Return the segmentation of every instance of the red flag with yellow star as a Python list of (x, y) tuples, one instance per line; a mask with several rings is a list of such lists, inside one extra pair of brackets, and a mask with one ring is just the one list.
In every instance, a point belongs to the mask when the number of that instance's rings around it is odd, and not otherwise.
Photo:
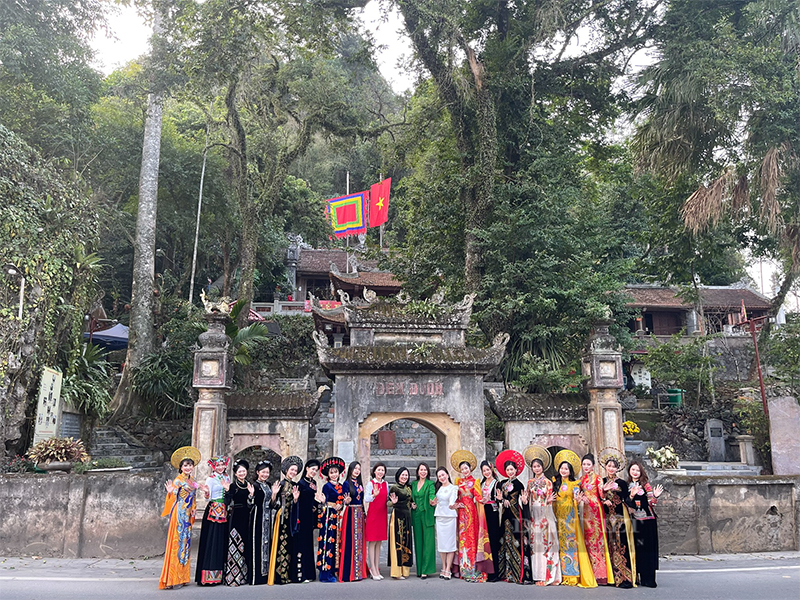
[(375, 227), (384, 224), (388, 219), (388, 210), (391, 182), (391, 177), (371, 186), (370, 191), (369, 227)]

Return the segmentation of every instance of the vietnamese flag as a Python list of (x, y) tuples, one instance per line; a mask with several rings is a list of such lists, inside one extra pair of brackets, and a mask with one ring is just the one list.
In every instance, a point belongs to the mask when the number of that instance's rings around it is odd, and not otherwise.
[(384, 224), (388, 219), (388, 210), (391, 182), (391, 178), (387, 178), (379, 183), (372, 185), (370, 189), (369, 216), (369, 227), (375, 227)]

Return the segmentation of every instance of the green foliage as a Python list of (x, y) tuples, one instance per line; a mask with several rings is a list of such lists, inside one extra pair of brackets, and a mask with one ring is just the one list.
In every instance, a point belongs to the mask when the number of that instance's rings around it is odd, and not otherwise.
[(796, 390), (800, 390), (800, 316), (796, 313), (787, 316), (786, 324), (772, 331), (762, 351), (767, 364), (773, 369), (772, 376)]
[(61, 394), (63, 399), (88, 415), (103, 418), (108, 412), (111, 399), (112, 369), (105, 357), (105, 352), (102, 348), (90, 343), (86, 343), (69, 366), (63, 381)]
[[(302, 378), (318, 369), (316, 346), (312, 337), (314, 326), (313, 319), (303, 316), (295, 316), (277, 315), (272, 319), (281, 327), (281, 335), (268, 337), (254, 345), (250, 352), (252, 361), (249, 367), (250, 372), (264, 371), (273, 377), (288, 378)], [(249, 378), (246, 376), (241, 379), (246, 387), (249, 382)]]
[(178, 419), (190, 415), (193, 405), (193, 391), (192, 387), (193, 367), (192, 347), (197, 343), (197, 336), (206, 329), (205, 322), (200, 319), (199, 314), (184, 300), (166, 299), (163, 308), (169, 319), (159, 326), (159, 333), (163, 340), (161, 349), (146, 356), (139, 367), (133, 371), (132, 381), (134, 390), (144, 401), (144, 412), (151, 417), (159, 419)]
[(42, 440), (34, 445), (27, 454), (30, 459), (37, 463), (62, 462), (84, 462), (90, 460), (90, 457), (86, 450), (82, 440), (76, 440), (71, 437), (67, 438), (53, 437), (45, 440)]
[(72, 162), (76, 172), (92, 158), (85, 154), (91, 104), (98, 98), (102, 77), (89, 65), (92, 55), (89, 43), (93, 34), (105, 25), (104, 0), (26, 0), (4, 3), (0, 16), (0, 123), (13, 130), (48, 157), (63, 157)]
[(5, 457), (0, 460), (0, 472), (5, 473), (18, 473), (35, 472), (35, 462), (23, 456), (15, 455), (12, 457)]
[[(555, 367), (544, 358), (526, 352), (519, 359), (517, 363), (512, 366), (517, 378), (509, 383), (531, 393), (545, 393), (554, 391), (571, 392), (579, 392), (583, 379), (575, 366)], [(517, 360), (518, 356), (511, 354), (508, 361)]]
[(713, 390), (713, 373), (717, 369), (714, 357), (707, 350), (707, 341), (714, 336), (686, 338), (682, 331), (671, 336), (669, 340), (662, 343), (655, 336), (651, 336), (652, 343), (648, 348), (648, 354), (644, 356), (644, 363), (650, 371), (653, 379), (661, 383), (683, 389), (689, 395), (695, 397), (698, 404), (703, 389)]
[[(0, 272), (0, 379), (3, 387), (0, 396), (7, 397), (13, 413), (25, 413), (25, 404), (35, 402), (34, 391), (41, 366), (56, 366), (66, 370), (68, 360), (80, 347), (84, 314), (96, 296), (96, 263), (87, 249), (92, 247), (96, 241), (97, 214), (80, 181), (69, 181), (17, 136), (0, 125), (0, 196), (3, 200), (3, 209), (0, 213), (0, 253), (4, 265), (13, 264), (18, 275), (11, 275), (4, 267)], [(22, 320), (18, 320), (18, 300), (22, 275), (25, 279)], [(19, 361), (18, 368), (9, 378), (8, 360), (10, 356)]]
[(742, 433), (754, 436), (753, 444), (761, 459), (761, 463), (771, 472), (771, 451), (769, 419), (764, 412), (763, 405), (761, 399), (753, 399), (740, 397), (735, 399), (734, 410), (738, 422), (737, 429)]

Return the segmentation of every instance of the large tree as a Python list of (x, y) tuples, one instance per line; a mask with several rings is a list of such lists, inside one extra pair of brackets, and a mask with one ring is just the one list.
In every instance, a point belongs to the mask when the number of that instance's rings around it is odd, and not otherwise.
[(797, 68), (800, 52), (800, 4), (794, 0), (716, 1), (673, 0), (667, 3), (664, 23), (657, 38), (657, 61), (643, 72), (640, 84), (644, 95), (637, 105), (642, 122), (634, 139), (641, 165), (674, 182), (688, 179), (701, 181), (683, 204), (681, 216), (692, 236), (723, 228), (739, 230), (743, 246), (757, 255), (777, 258), (783, 265), (781, 283), (772, 303), (772, 314), (776, 314), (800, 272), (800, 75)]

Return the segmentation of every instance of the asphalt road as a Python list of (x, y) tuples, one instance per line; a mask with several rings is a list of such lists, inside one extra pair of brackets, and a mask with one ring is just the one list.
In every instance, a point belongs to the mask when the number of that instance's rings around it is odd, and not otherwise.
[(455, 580), (445, 582), (436, 578), (423, 581), (413, 576), (405, 581), (386, 580), (341, 584), (310, 583), (281, 586), (258, 586), (199, 588), (193, 584), (177, 590), (161, 591), (156, 588), (161, 568), (161, 559), (126, 561), (121, 560), (8, 558), (0, 558), (0, 600), (127, 600), (176, 598), (217, 600), (284, 599), (318, 598), (328, 600), (404, 600), (441, 599), (446, 596), (460, 600), (509, 600), (534, 598), (563, 600), (576, 598), (589, 599), (686, 600), (800, 600), (800, 552), (696, 557), (667, 557), (661, 560), (657, 589), (639, 588), (626, 591), (604, 587), (586, 590), (560, 586), (544, 588), (501, 583), (491, 584), (471, 584)]

